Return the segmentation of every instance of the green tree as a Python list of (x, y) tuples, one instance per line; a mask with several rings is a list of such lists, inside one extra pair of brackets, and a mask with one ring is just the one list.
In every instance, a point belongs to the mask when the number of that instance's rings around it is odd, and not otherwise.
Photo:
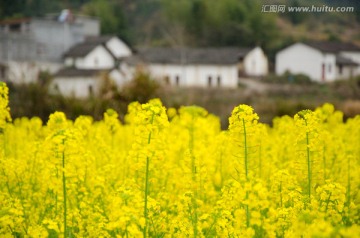
[(261, 5), (259, 0), (243, 0), (245, 1), (231, 0), (214, 1), (208, 0), (163, 0), (162, 5), (165, 18), (169, 20), (167, 24), (180, 25), (185, 31), (187, 40), (187, 44), (210, 46), (249, 46), (257, 44), (271, 45), (277, 35), (278, 30), (275, 23), (276, 15), (272, 14), (265, 14), (261, 13)]
[(123, 39), (127, 40), (128, 38), (127, 26), (126, 22), (121, 5), (121, 4), (114, 1), (100, 0), (92, 0), (92, 1), (84, 5), (82, 11), (85, 14), (98, 17), (100, 20), (101, 34), (115, 34), (120, 35)]
[[(292, 23), (296, 25), (300, 24), (305, 20), (307, 16), (305, 15), (309, 15), (309, 13), (299, 12), (286, 12), (287, 16)], [(298, 0), (296, 0), (289, 6), (297, 8), (305, 5), (300, 4)]]
[(141, 102), (139, 103), (144, 103), (153, 98), (157, 97), (160, 89), (160, 85), (159, 84), (156, 80), (151, 77), (151, 75), (144, 71), (140, 69), (138, 69), (135, 74), (132, 80), (123, 88), (122, 92), (124, 96), (129, 102), (136, 101)]

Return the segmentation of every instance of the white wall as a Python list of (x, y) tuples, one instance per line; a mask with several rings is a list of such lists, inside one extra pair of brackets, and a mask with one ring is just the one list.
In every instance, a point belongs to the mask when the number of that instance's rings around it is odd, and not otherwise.
[(76, 23), (80, 23), (82, 26), (82, 31), (84, 36), (99, 36), (100, 34), (100, 21), (96, 18), (92, 17), (84, 16), (77, 15), (75, 18)]
[(329, 53), (325, 54), (324, 55), (324, 59), (323, 63), (325, 64), (325, 81), (327, 82), (336, 80), (337, 76), (336, 58), (337, 57), (333, 54), (327, 54)]
[[(218, 76), (220, 79), (220, 87), (237, 87), (238, 81), (237, 65), (187, 65), (183, 66), (179, 65), (155, 64), (150, 64), (147, 66), (150, 73), (161, 81), (164, 81), (165, 77), (169, 77), (170, 85), (177, 85), (176, 78), (178, 78), (178, 85), (182, 86), (218, 87)], [(209, 85), (209, 77), (211, 77), (211, 85)]]
[(348, 79), (353, 76), (354, 76), (354, 71), (353, 67), (349, 66), (343, 66), (342, 69), (342, 73), (340, 73), (340, 70), (338, 66), (337, 65), (336, 71), (337, 69), (337, 75), (336, 79)]
[(275, 71), (277, 75), (281, 75), (288, 71), (295, 74), (304, 74), (308, 76), (315, 81), (322, 81), (322, 64), (332, 64), (330, 73), (325, 65), (325, 81), (332, 80), (335, 74), (335, 55), (325, 55), (320, 51), (301, 43), (297, 43), (284, 49), (277, 53), (276, 58), (276, 67)]
[(356, 66), (353, 73), (354, 73), (353, 77), (354, 76), (360, 75), (360, 52), (342, 52), (339, 54), (345, 57), (350, 59), (359, 64), (357, 67)]
[(113, 68), (115, 65), (115, 61), (111, 54), (102, 46), (100, 45), (95, 48), (87, 55), (83, 58), (76, 58), (75, 63), (75, 67), (79, 69), (106, 69)]
[(9, 61), (7, 62), (8, 70), (8, 80), (14, 83), (27, 83), (36, 82), (40, 71), (47, 71), (50, 73), (54, 73), (60, 69), (62, 65), (60, 63), (38, 62), (37, 61), (31, 62)]
[(252, 76), (264, 76), (268, 74), (268, 60), (262, 49), (260, 47), (256, 47), (248, 53), (244, 59), (244, 70), (247, 75)]
[(97, 93), (100, 85), (99, 84), (99, 77), (93, 76), (95, 77), (84, 77), (80, 76), (78, 77), (73, 77), (69, 78), (65, 77), (58, 77), (53, 80), (50, 86), (50, 91), (53, 93), (59, 92), (63, 95), (69, 97), (69, 96), (73, 96), (79, 98), (84, 98), (89, 96), (90, 94), (90, 87), (91, 87), (95, 95)]
[(70, 57), (66, 57), (64, 61), (64, 65), (67, 67), (73, 67), (75, 63), (75, 62), (74, 58)]
[(129, 81), (121, 71), (115, 69), (113, 70), (109, 73), (109, 75), (110, 79), (114, 81), (113, 82), (117, 85), (116, 86), (121, 88), (125, 83), (129, 82)]
[(128, 81), (132, 80), (136, 70), (136, 67), (132, 66), (125, 62), (121, 62), (119, 66), (119, 70), (123, 76), (126, 81)]
[(106, 44), (106, 45), (108, 48), (114, 55), (117, 58), (123, 57), (130, 56), (132, 53), (131, 49), (122, 41), (116, 37), (112, 37)]

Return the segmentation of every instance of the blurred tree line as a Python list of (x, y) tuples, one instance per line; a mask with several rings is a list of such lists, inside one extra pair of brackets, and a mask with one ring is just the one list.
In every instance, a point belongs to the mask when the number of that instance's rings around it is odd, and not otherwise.
[[(100, 17), (102, 34), (116, 34), (126, 41), (135, 45), (200, 46), (247, 46), (260, 45), (266, 50), (271, 52), (285, 45), (291, 41), (291, 37), (278, 26), (277, 21), (281, 19), (287, 19), (291, 24), (296, 25), (309, 21), (310, 25), (314, 23), (314, 18), (318, 21), (325, 19), (322, 24), (326, 23), (331, 14), (332, 22), (336, 21), (340, 24), (344, 24), (344, 16), (354, 16), (349, 21), (360, 21), (360, 1), (346, 0), (319, 0), (315, 3), (311, 0), (225, 0), (218, 1), (207, 0), (84, 0), (0, 0), (0, 19), (29, 16), (41, 17), (48, 13), (55, 13), (67, 8), (77, 13)], [(291, 13), (287, 12), (275, 14), (263, 13), (261, 9), (263, 4), (283, 4), (287, 6), (299, 6), (313, 4), (320, 5), (327, 4), (331, 5), (352, 6), (356, 8), (354, 13), (330, 14), (318, 14), (314, 16), (303, 13)]]
[(49, 93), (49, 84), (52, 79), (52, 75), (45, 71), (40, 72), (37, 82), (18, 84), (7, 82), (9, 89), (9, 105), (11, 109), (11, 114), (13, 118), (26, 117), (40, 117), (44, 123), (48, 120), (50, 114), (56, 111), (61, 111), (65, 113), (69, 119), (75, 119), (81, 115), (90, 115), (96, 120), (102, 119), (104, 113), (108, 108), (112, 108), (118, 112), (121, 120), (127, 112), (127, 108), (128, 104), (134, 101), (145, 103), (149, 100), (156, 97), (161, 97), (163, 90), (162, 86), (148, 74), (141, 70), (137, 70), (133, 79), (119, 89), (107, 75), (103, 75), (102, 85), (99, 92), (86, 98), (67, 97), (60, 94)]

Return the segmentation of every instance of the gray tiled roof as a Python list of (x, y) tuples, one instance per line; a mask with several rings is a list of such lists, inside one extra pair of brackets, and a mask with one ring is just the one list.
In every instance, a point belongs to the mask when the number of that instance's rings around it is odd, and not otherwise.
[(148, 63), (156, 63), (179, 64), (235, 64), (248, 53), (253, 49), (251, 48), (246, 48), (227, 47), (223, 48), (150, 48), (140, 49), (138, 52), (138, 56), (134, 57), (130, 57), (126, 60), (132, 62), (140, 59)]
[(77, 76), (86, 77), (97, 76), (103, 73), (107, 73), (110, 71), (108, 70), (103, 70), (85, 69), (67, 68), (63, 68), (54, 75), (54, 77), (79, 77)]
[(68, 50), (64, 55), (64, 57), (83, 57), (90, 53), (90, 52), (98, 46), (101, 45), (96, 42), (88, 42), (86, 41), (75, 45)]
[(105, 35), (103, 36), (91, 36), (86, 38), (84, 42), (77, 44), (69, 49), (64, 55), (64, 57), (75, 57), (73, 58), (79, 57), (83, 57), (87, 55), (89, 53), (96, 47), (102, 45), (115, 59), (116, 57), (113, 53), (106, 45), (107, 41), (116, 36), (112, 35)]
[(337, 53), (341, 51), (351, 51), (360, 52), (360, 47), (351, 43), (347, 42), (346, 43), (342, 42), (327, 42), (316, 41), (312, 42), (305, 42), (305, 44), (312, 47), (324, 52), (335, 53)]
[(114, 37), (117, 37), (113, 35), (103, 35), (101, 36), (90, 36), (85, 39), (85, 42), (93, 43), (98, 44), (104, 44), (108, 41)]
[(348, 58), (338, 55), (336, 57), (336, 64), (341, 65), (350, 65), (355, 66), (360, 65), (356, 62), (355, 62), (352, 60)]

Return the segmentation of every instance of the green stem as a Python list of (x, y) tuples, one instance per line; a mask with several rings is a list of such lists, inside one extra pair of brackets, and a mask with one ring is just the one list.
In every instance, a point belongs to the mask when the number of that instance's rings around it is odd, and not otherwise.
[[(243, 124), (244, 140), (244, 165), (246, 180), (247, 183), (248, 181), (248, 153), (247, 138), (247, 134), (246, 130), (245, 121), (246, 120), (242, 119)], [(247, 227), (250, 227), (250, 216), (249, 205), (247, 204), (245, 205), (246, 215), (246, 223)], [(246, 200), (248, 203), (249, 194), (248, 190), (247, 192), (246, 190)]]
[[(308, 192), (309, 202), (311, 202), (311, 185), (312, 181), (311, 163), (310, 153), (309, 142), (309, 132), (306, 132), (306, 143), (307, 153), (307, 157), (308, 179)], [(307, 123), (305, 119), (305, 123), (307, 127)]]
[[(245, 206), (246, 214), (246, 226), (249, 227), (250, 227), (250, 216), (249, 205), (247, 205)], [(249, 193), (247, 190), (246, 195), (246, 200), (247, 202), (249, 197)]]
[(323, 164), (324, 176), (323, 180), (324, 178), (324, 184), (326, 181), (326, 158), (325, 153), (326, 149), (324, 145), (323, 150)]
[(244, 162), (245, 170), (246, 180), (248, 180), (248, 154), (247, 139), (246, 128), (244, 119), (242, 119), (243, 124), (244, 138)]
[(262, 176), (262, 150), (261, 152), (262, 148), (260, 143), (259, 150), (259, 178), (263, 177)]
[[(63, 212), (64, 218), (64, 238), (66, 238), (67, 230), (67, 201), (66, 184), (65, 167), (65, 154), (63, 150), (62, 155), (62, 165), (63, 173), (62, 171), (63, 192), (64, 201), (63, 199), (64, 211)], [(64, 139), (62, 142), (64, 146)]]
[[(148, 210), (147, 206), (148, 202), (149, 186), (149, 170), (150, 160), (149, 156), (147, 156), (146, 161), (146, 165), (145, 182), (144, 201), (144, 213), (145, 225), (143, 231), (143, 237), (145, 238), (147, 237), (148, 223)], [(148, 144), (150, 144), (151, 143), (152, 131), (150, 131), (148, 137)], [(153, 124), (155, 113), (153, 112), (150, 122), (150, 124)]]
[(329, 211), (328, 210), (328, 208), (330, 201), (330, 199), (332, 194), (330, 191), (328, 198), (326, 202), (325, 212)]
[(280, 193), (280, 207), (284, 206), (283, 205), (283, 201), (282, 190), (282, 181), (280, 181), (279, 189)]
[(350, 156), (348, 156), (347, 164), (348, 168), (347, 185), (347, 206), (348, 210), (347, 208), (348, 215), (349, 217), (350, 211), (350, 207), (351, 195), (350, 191), (351, 193), (351, 182), (350, 165)]
[[(194, 117), (191, 119), (193, 120), (190, 128), (189, 129), (190, 137), (189, 146), (191, 159), (192, 177), (192, 181), (195, 185), (196, 181), (196, 172), (197, 174), (196, 167), (196, 163), (195, 159), (196, 159), (193, 153), (194, 143)], [(198, 233), (197, 226), (198, 221), (197, 206), (197, 200), (198, 194), (196, 188), (193, 192), (192, 203), (194, 211), (193, 212), (193, 222), (192, 220), (193, 226), (193, 232), (194, 238), (196, 238)]]
[(144, 206), (144, 210), (145, 226), (143, 232), (143, 237), (146, 238), (147, 236), (148, 217), (148, 211), (147, 207), (148, 199), (149, 181), (148, 183), (149, 177), (149, 164), (150, 160), (148, 156), (146, 159), (146, 168), (145, 185), (145, 195)]

